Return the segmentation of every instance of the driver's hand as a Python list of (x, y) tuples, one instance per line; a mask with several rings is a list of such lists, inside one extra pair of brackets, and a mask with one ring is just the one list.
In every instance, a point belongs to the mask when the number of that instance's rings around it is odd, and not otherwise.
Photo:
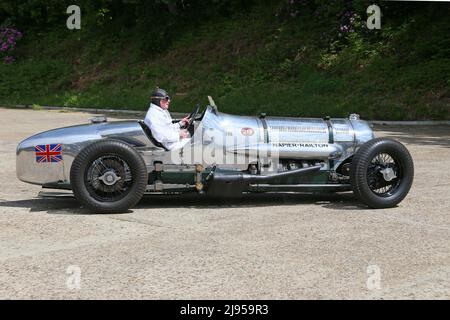
[(188, 138), (189, 138), (189, 132), (185, 129), (181, 129), (179, 133), (181, 139)]
[(188, 116), (184, 117), (184, 118), (180, 120), (180, 123), (182, 127), (186, 126), (189, 122), (189, 117)]

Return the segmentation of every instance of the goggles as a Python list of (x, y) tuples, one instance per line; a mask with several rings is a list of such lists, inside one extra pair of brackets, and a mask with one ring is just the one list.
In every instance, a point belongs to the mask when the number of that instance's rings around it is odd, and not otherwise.
[(171, 100), (169, 96), (161, 97), (157, 96), (153, 96), (150, 98), (155, 99), (159, 99), (169, 101)]

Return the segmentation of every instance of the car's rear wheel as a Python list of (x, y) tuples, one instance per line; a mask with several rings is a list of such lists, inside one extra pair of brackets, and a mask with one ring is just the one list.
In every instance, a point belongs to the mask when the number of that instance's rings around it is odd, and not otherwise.
[(414, 169), (412, 157), (404, 145), (394, 140), (386, 138), (378, 138), (369, 141), (361, 146), (354, 156), (351, 164), (350, 175), (351, 183), (353, 191), (357, 198), (372, 208), (385, 208), (394, 207), (406, 197), (412, 185), (414, 174)]
[(115, 140), (102, 140), (91, 144), (82, 150), (73, 161), (70, 175), (73, 192), (75, 196), (88, 210), (98, 213), (115, 213), (124, 212), (135, 205), (142, 197), (146, 189), (148, 177), (145, 162), (135, 149), (131, 146), (123, 142)]

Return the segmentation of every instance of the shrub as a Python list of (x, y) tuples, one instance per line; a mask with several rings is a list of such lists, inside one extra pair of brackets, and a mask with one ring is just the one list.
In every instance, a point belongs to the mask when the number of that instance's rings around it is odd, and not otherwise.
[(4, 27), (0, 29), (0, 57), (3, 58), (4, 63), (8, 64), (14, 62), (16, 58), (12, 54), (16, 47), (17, 41), (22, 38), (22, 33), (13, 28)]

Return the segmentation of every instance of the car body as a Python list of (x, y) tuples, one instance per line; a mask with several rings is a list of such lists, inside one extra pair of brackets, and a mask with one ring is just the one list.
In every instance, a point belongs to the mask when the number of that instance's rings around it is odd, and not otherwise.
[[(234, 197), (251, 192), (334, 191), (355, 191), (352, 185), (352, 159), (359, 149), (368, 142), (376, 140), (369, 124), (353, 114), (348, 118), (303, 118), (256, 116), (240, 116), (220, 113), (211, 98), (210, 103), (200, 116), (194, 115), (192, 125), (189, 129), (192, 136), (181, 149), (169, 151), (153, 138), (149, 128), (140, 120), (107, 122), (104, 118), (88, 124), (55, 129), (34, 135), (22, 141), (17, 148), (17, 176), (21, 181), (55, 189), (74, 189), (73, 179), (84, 174), (89, 165), (78, 174), (74, 173), (73, 163), (87, 147), (101, 142), (112, 141), (129, 146), (145, 165), (146, 177), (145, 190), (139, 193), (176, 193), (195, 192), (216, 197)], [(85, 176), (85, 181), (99, 180), (112, 190), (115, 183), (133, 171), (125, 164), (125, 170), (119, 169), (123, 159), (117, 160), (110, 169), (98, 170), (96, 178)], [(396, 179), (398, 175), (392, 164), (377, 169), (377, 178), (383, 177), (386, 183)], [(115, 212), (113, 204), (104, 211), (99, 203), (98, 211)], [(409, 154), (404, 146), (400, 153)], [(110, 186), (105, 179), (115, 182)], [(408, 181), (407, 191), (412, 182)], [(123, 177), (118, 176), (119, 170)]]

